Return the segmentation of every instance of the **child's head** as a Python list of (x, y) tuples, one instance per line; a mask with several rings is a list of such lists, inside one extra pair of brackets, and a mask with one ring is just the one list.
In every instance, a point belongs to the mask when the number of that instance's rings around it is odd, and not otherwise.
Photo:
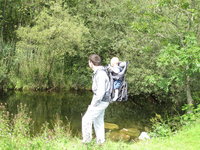
[(119, 64), (119, 59), (117, 57), (113, 57), (110, 62), (111, 66), (115, 66)]

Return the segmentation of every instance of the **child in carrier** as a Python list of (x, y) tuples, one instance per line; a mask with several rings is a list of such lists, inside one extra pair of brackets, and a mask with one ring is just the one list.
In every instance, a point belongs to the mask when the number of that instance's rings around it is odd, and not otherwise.
[[(124, 65), (125, 62), (120, 62), (118, 58), (117, 57), (113, 57), (110, 62), (110, 67), (109, 67), (113, 76), (115, 76), (119, 74), (123, 69)], [(114, 93), (114, 96), (113, 101), (116, 101), (118, 99), (119, 89), (120, 88), (122, 84), (122, 80), (120, 79), (114, 79), (114, 85), (113, 85), (115, 95)]]

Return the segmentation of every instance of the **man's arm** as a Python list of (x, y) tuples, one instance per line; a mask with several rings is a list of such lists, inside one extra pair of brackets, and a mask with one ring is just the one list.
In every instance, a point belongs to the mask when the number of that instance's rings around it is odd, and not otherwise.
[(106, 90), (106, 76), (105, 72), (101, 72), (103, 71), (100, 72), (96, 75), (94, 83), (95, 82), (96, 82), (97, 90), (96, 90), (94, 95), (93, 96), (91, 104), (91, 106), (95, 106), (94, 107), (98, 105), (103, 98), (105, 94)]

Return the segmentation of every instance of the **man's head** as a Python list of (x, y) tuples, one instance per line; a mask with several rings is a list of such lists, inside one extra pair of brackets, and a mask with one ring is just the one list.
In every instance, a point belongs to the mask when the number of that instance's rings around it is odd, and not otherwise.
[(95, 66), (100, 66), (101, 64), (101, 57), (100, 56), (96, 54), (93, 54), (89, 56), (89, 64), (90, 68), (93, 68)]
[(113, 57), (110, 62), (111, 66), (115, 66), (119, 64), (119, 59), (117, 57)]

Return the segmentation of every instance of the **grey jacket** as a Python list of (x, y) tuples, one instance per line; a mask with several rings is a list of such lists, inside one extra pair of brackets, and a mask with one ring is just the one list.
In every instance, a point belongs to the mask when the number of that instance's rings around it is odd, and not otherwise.
[(109, 78), (107, 74), (104, 70), (104, 67), (103, 66), (99, 66), (97, 69), (97, 70), (94, 71), (92, 81), (93, 81), (92, 85), (93, 97), (90, 105), (96, 107), (94, 106), (98, 106), (102, 101), (107, 102), (109, 102), (109, 95), (108, 97), (110, 87), (110, 83)]

